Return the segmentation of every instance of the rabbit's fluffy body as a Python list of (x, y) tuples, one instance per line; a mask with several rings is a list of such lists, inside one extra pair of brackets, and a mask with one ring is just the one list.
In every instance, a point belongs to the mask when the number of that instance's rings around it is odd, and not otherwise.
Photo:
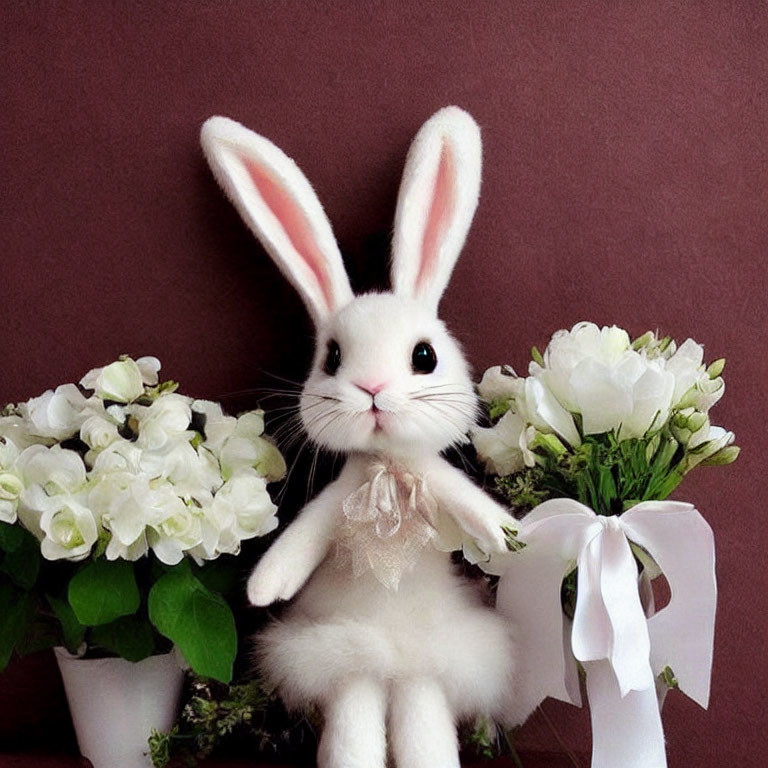
[[(346, 681), (368, 676), (387, 688), (412, 679), (429, 678), (438, 682), (455, 717), (462, 718), (478, 713), (501, 716), (510, 689), (514, 655), (508, 628), (500, 616), (483, 606), (475, 586), (457, 576), (449, 555), (427, 545), (412, 570), (404, 574), (396, 592), (386, 589), (370, 572), (354, 577), (342, 554), (335, 551), (332, 544), (329, 554), (317, 569), (281, 621), (275, 623), (259, 638), (261, 668), (278, 687), (288, 706), (300, 706), (309, 702), (325, 704)], [(351, 493), (365, 482), (364, 457), (353, 457), (347, 463), (335, 490)], [(341, 504), (336, 511), (341, 518)]]
[[(462, 441), (477, 415), (477, 401), (462, 351), (435, 313), (468, 229), (479, 195), (480, 133), (470, 116), (455, 107), (439, 111), (420, 131), (409, 154), (398, 203), (393, 244), (393, 292), (353, 297), (331, 229), (308, 183), (293, 162), (269, 142), (225, 118), (211, 118), (203, 128), (203, 146), (217, 178), (278, 265), (302, 295), (317, 327), (317, 353), (300, 401), (301, 420), (310, 439), (318, 445), (350, 456), (338, 479), (310, 502), (261, 559), (248, 582), (248, 597), (255, 606), (299, 597), (257, 640), (261, 670), (291, 706), (319, 705), (326, 719), (317, 760), (323, 768), (383, 768), (388, 747), (399, 768), (458, 768), (456, 720), (478, 714), (510, 716), (516, 660), (508, 623), (484, 604), (475, 587), (458, 576), (447, 552), (469, 537), (488, 553), (506, 550), (504, 527), (515, 523), (505, 510), (438, 455), (445, 448)], [(350, 517), (346, 502), (370, 480), (372, 465), (408, 478), (435, 504), (427, 526), (438, 538), (419, 545), (418, 554), (401, 568), (396, 586), (383, 582), (374, 567), (361, 573), (351, 567), (341, 534), (352, 531), (351, 547), (367, 546), (359, 521)], [(434, 365), (420, 369), (415, 353), (425, 343), (432, 352)], [(391, 540), (408, 542), (409, 523), (405, 520)]]

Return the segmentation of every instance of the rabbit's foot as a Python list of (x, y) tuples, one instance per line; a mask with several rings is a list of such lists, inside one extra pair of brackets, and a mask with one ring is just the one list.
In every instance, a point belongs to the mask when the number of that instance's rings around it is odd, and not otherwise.
[(317, 768), (384, 768), (386, 763), (386, 690), (381, 682), (365, 678), (346, 681), (330, 697), (323, 710), (325, 722), (318, 751)]

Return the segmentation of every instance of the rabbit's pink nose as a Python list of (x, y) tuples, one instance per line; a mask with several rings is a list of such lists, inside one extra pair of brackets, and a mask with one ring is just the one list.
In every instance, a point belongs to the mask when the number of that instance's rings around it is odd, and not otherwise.
[(377, 383), (365, 382), (354, 382), (354, 386), (371, 395), (371, 396), (375, 396), (379, 392), (385, 388), (386, 382)]

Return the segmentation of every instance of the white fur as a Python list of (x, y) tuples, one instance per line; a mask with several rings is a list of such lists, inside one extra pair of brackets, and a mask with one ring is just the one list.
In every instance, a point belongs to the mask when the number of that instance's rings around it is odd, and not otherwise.
[[(393, 244), (393, 289), (398, 293), (419, 298), (425, 306), (435, 310), (449, 279), (466, 237), (478, 203), (481, 177), (482, 153), (479, 128), (470, 115), (457, 107), (448, 107), (439, 111), (422, 126), (410, 148), (400, 188), (396, 213)], [(423, 252), (425, 227), (434, 204), (436, 174), (444, 152), (455, 168), (455, 184), (452, 190), (454, 209), (441, 238), (436, 274), (428, 284), (419, 287), (417, 279)]]
[[(248, 225), (257, 236), (281, 270), (302, 296), (314, 320), (320, 321), (352, 299), (352, 293), (339, 250), (331, 226), (311, 185), (295, 163), (270, 141), (228, 118), (216, 116), (208, 119), (201, 128), (201, 145), (216, 178)], [(327, 285), (322, 286), (291, 238), (291, 228), (281, 211), (270, 208), (252, 181), (243, 162), (246, 158), (259, 167), (279, 186), (283, 188), (314, 235), (314, 242), (325, 261), (327, 269)], [(323, 287), (331, 298), (330, 304), (324, 297)]]
[[(463, 352), (434, 313), (471, 222), (479, 188), (480, 154), (479, 132), (472, 118), (453, 106), (437, 113), (420, 131), (409, 154), (395, 224), (392, 280), (395, 293), (365, 295), (352, 299), (335, 261), (339, 250), (328, 246), (324, 215), (297, 167), (268, 141), (223, 118), (211, 118), (204, 127), (204, 144), (217, 176), (263, 244), (300, 291), (317, 324), (318, 342), (314, 365), (301, 396), (301, 418), (309, 437), (317, 444), (350, 455), (340, 477), (309, 503), (260, 560), (247, 585), (250, 602), (263, 606), (298, 595), (293, 605), (257, 639), (260, 669), (274, 683), (289, 706), (321, 705), (326, 721), (318, 756), (321, 768), (383, 768), (385, 721), (389, 721), (389, 746), (399, 768), (454, 768), (459, 765), (455, 721), (480, 713), (503, 717), (511, 708), (516, 659), (507, 621), (485, 606), (474, 588), (456, 575), (448, 554), (428, 545), (394, 591), (384, 588), (371, 572), (355, 577), (335, 545), (343, 518), (342, 501), (364, 484), (372, 456), (385, 456), (423, 478), (438, 504), (441, 536), (461, 528), (488, 552), (505, 550), (504, 525), (514, 524), (508, 513), (438, 455), (441, 450), (462, 440), (475, 419), (477, 404)], [(251, 175), (238, 167), (246, 161), (278, 174), (318, 236), (318, 244), (296, 249), (279, 228), (296, 232), (295, 213), (281, 202), (277, 217), (260, 201)], [(433, 345), (438, 365), (431, 373), (415, 373), (410, 365), (413, 347), (423, 340)], [(333, 376), (323, 371), (331, 339), (341, 348), (341, 365)], [(306, 270), (301, 251), (329, 259), (325, 267)]]

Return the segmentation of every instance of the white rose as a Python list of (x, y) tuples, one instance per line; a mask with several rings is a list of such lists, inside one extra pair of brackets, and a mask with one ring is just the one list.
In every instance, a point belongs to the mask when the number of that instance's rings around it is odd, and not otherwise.
[(191, 406), (192, 411), (203, 415), (205, 419), (204, 429), (205, 433), (205, 446), (217, 455), (226, 440), (231, 436), (235, 429), (237, 422), (236, 418), (224, 414), (221, 407), (218, 403), (202, 400), (195, 400)]
[(244, 470), (254, 469), (269, 481), (275, 481), (280, 479), (284, 476), (286, 469), (285, 461), (278, 449), (266, 439), (261, 437), (243, 437), (236, 434), (228, 439), (221, 450), (219, 459), (223, 478), (227, 480)]
[(65, 384), (58, 387), (55, 391), (49, 390), (38, 397), (33, 398), (19, 406), (22, 416), (27, 420), (31, 434), (46, 438), (52, 438), (56, 440), (64, 440), (70, 438), (78, 432), (80, 426), (85, 418), (84, 409), (86, 405), (86, 399), (74, 384)]
[(21, 452), (16, 462), (16, 467), (26, 486), (38, 485), (44, 489), (48, 495), (71, 494), (80, 491), (86, 483), (86, 469), (82, 459), (78, 453), (65, 449), (57, 444), (49, 448), (41, 445), (33, 445)]
[(628, 334), (623, 330), (615, 326), (599, 328), (594, 323), (582, 322), (575, 325), (570, 331), (560, 330), (554, 334), (544, 353), (544, 368), (531, 362), (529, 374), (539, 376), (563, 406), (571, 412), (578, 412), (578, 403), (574, 400), (571, 388), (571, 376), (575, 368), (585, 360), (592, 360), (610, 367), (616, 366), (631, 346)]
[(242, 470), (254, 469), (270, 482), (279, 480), (285, 475), (286, 467), (283, 456), (273, 443), (262, 436), (264, 429), (263, 411), (258, 410), (242, 414), (237, 420), (233, 434), (227, 439), (220, 451), (219, 456), (223, 478), (227, 480)]
[(570, 377), (570, 390), (578, 411), (582, 416), (584, 434), (597, 434), (620, 429), (620, 439), (642, 437), (648, 430), (664, 423), (669, 416), (674, 388), (674, 376), (664, 369), (663, 359), (649, 360), (638, 352), (628, 351), (612, 367), (593, 359), (586, 359), (575, 367)]
[(24, 488), (23, 482), (17, 475), (7, 471), (0, 471), (0, 522), (11, 524), (16, 523), (19, 499)]
[(107, 473), (125, 471), (135, 473), (141, 472), (142, 452), (135, 443), (121, 439), (112, 443), (93, 457), (91, 453), (87, 454), (87, 458), (92, 461), (91, 477), (95, 479), (102, 475)]
[(160, 478), (173, 484), (176, 494), (183, 497), (197, 497), (202, 493), (213, 491), (223, 483), (218, 462), (211, 452), (201, 446), (197, 451), (183, 435), (169, 441), (162, 451), (144, 451), (141, 456), (140, 465), (143, 471), (153, 478)]
[(278, 525), (276, 514), (277, 508), (270, 498), (265, 480), (254, 472), (244, 472), (229, 480), (217, 493), (214, 498), (213, 511), (215, 515), (217, 506), (228, 505), (234, 514), (235, 526), (235, 535), (242, 540), (265, 535), (275, 529)]
[[(559, 331), (553, 337), (544, 355), (544, 366), (531, 363), (531, 377), (542, 382), (568, 411), (581, 415), (583, 434), (596, 434), (617, 430), (621, 439), (641, 437), (649, 430), (660, 426), (669, 418), (677, 380), (673, 371), (667, 369), (668, 361), (662, 356), (649, 357), (644, 351), (632, 350), (627, 332), (614, 326), (600, 329), (592, 323), (579, 323), (570, 331)], [(695, 351), (684, 345), (680, 359)], [(531, 422), (539, 426), (532, 417)]]
[(222, 553), (231, 554), (239, 554), (241, 541), (269, 533), (277, 527), (278, 521), (276, 515), (277, 509), (267, 492), (265, 480), (253, 470), (245, 470), (224, 484), (210, 503), (203, 505), (201, 512), (203, 535), (201, 545), (190, 553), (200, 560), (213, 559)]
[(169, 565), (174, 565), (181, 561), (185, 551), (193, 549), (202, 542), (202, 532), (200, 515), (191, 509), (168, 487), (159, 490), (154, 500), (155, 509), (158, 514), (158, 521), (149, 528), (147, 533), (150, 546), (161, 561)]
[(153, 505), (153, 497), (150, 488), (149, 479), (146, 475), (120, 471), (116, 471), (101, 477), (90, 491), (88, 498), (88, 505), (99, 513), (104, 527), (111, 532), (112, 536), (107, 552), (108, 559), (120, 558), (130, 560), (137, 559), (146, 552), (145, 528), (159, 519)]
[(98, 527), (96, 519), (90, 510), (82, 504), (79, 497), (63, 494), (49, 497), (38, 493), (37, 502), (43, 511), (39, 522), (40, 528), (44, 535), (41, 544), (41, 553), (48, 560), (66, 559), (76, 561), (87, 557), (98, 538)]
[(142, 449), (153, 451), (162, 450), (167, 443), (182, 435), (192, 438), (189, 428), (192, 416), (190, 407), (191, 399), (174, 393), (169, 393), (160, 397), (149, 406), (134, 409), (139, 422), (139, 433), (137, 444)]
[(535, 430), (532, 426), (527, 427), (525, 421), (516, 413), (508, 411), (492, 428), (475, 427), (471, 433), (472, 439), (479, 456), (491, 473), (501, 476), (509, 475), (520, 470), (525, 466), (532, 466), (536, 463), (529, 446), (535, 437)]
[(32, 426), (28, 420), (20, 416), (12, 415), (8, 416), (0, 417), (0, 438), (4, 439), (11, 442), (20, 450), (35, 444), (41, 444), (44, 439), (31, 433)]
[(114, 422), (99, 415), (95, 414), (86, 418), (80, 429), (80, 438), (84, 442), (94, 451), (102, 451), (118, 439), (120, 439), (117, 427)]
[(19, 455), (19, 448), (9, 440), (5, 442), (0, 438), (0, 522), (12, 524), (16, 522), (19, 499), (24, 488), (24, 484), (20, 475), (15, 469), (15, 463)]

